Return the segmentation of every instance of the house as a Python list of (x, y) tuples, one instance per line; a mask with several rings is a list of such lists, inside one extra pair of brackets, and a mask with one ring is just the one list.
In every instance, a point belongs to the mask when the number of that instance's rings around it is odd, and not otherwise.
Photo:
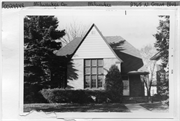
[[(144, 96), (144, 85), (140, 78), (140, 75), (145, 74), (147, 73), (139, 72), (137, 70), (143, 66), (143, 62), (140, 55), (139, 51), (129, 43), (121, 37), (119, 36), (103, 36), (102, 34), (95, 24), (92, 24), (92, 25), (86, 34), (83, 38), (76, 38), (70, 42), (65, 46), (56, 52), (56, 55), (61, 56), (65, 56), (69, 58), (69, 59), (73, 64), (73, 68), (77, 76), (76, 78), (67, 79), (67, 87), (70, 87), (72, 89), (92, 89), (103, 90), (105, 85), (105, 76), (110, 67), (115, 64), (118, 67), (122, 74), (123, 84), (124, 82), (124, 87), (123, 94), (126, 96)], [(67, 69), (67, 70), (67, 74), (73, 70)]]

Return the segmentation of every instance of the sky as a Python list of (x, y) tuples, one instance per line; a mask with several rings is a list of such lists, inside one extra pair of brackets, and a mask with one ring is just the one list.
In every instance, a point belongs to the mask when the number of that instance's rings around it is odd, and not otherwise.
[[(152, 36), (157, 32), (157, 27), (159, 24), (159, 19), (161, 19), (157, 16), (161, 14), (156, 11), (151, 12), (139, 10), (135, 11), (131, 10), (126, 10), (126, 16), (125, 13), (125, 9), (91, 9), (86, 9), (82, 10), (78, 9), (69, 9), (57, 10), (56, 8), (55, 12), (53, 11), (47, 12), (49, 11), (41, 12), (36, 11), (29, 14), (45, 15), (49, 15), (53, 14), (54, 15), (58, 18), (59, 22), (59, 29), (65, 29), (70, 26), (70, 24), (74, 23), (74, 22), (78, 24), (78, 26), (86, 27), (88, 30), (93, 23), (99, 28), (99, 29), (104, 36), (121, 36), (135, 47), (139, 49), (143, 48), (146, 45), (155, 43), (156, 39)], [(20, 26), (20, 20), (19, 13), (17, 13), (21, 10), (14, 10), (6, 9), (8, 10), (3, 10), (2, 15), (3, 19), (2, 20), (2, 31), (3, 45), (7, 48), (9, 44), (18, 49), (18, 44), (20, 43), (15, 40), (19, 40), (20, 35), (20, 31), (15, 31), (11, 28), (15, 28), (19, 30)], [(12, 20), (13, 17), (13, 22)]]
[(126, 11), (126, 16), (124, 10), (100, 10), (96, 9), (98, 10), (88, 10), (82, 11), (74, 10), (66, 12), (60, 13), (57, 16), (57, 17), (59, 21), (59, 29), (63, 29), (68, 28), (71, 24), (75, 23), (78, 26), (84, 26), (88, 29), (93, 23), (97, 26), (104, 36), (121, 36), (135, 47), (138, 49), (140, 49), (149, 44), (153, 44), (157, 40), (152, 36), (157, 32), (157, 28), (159, 24), (159, 18), (157, 14), (151, 14), (153, 13), (148, 14), (139, 12)]

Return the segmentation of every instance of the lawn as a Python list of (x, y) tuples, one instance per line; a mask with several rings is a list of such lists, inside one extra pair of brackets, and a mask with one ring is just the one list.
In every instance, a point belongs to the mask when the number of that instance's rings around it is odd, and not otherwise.
[(168, 105), (164, 104), (163, 104), (160, 102), (155, 102), (157, 103), (153, 103), (141, 104), (140, 105), (150, 111), (166, 111), (164, 112), (168, 111), (169, 107)]
[(49, 112), (53, 111), (58, 112), (130, 112), (130, 111), (125, 105), (118, 103), (99, 104), (67, 104), (63, 103), (53, 104), (39, 104), (35, 103), (37, 104), (24, 104), (24, 112), (28, 112), (33, 110), (40, 111)]

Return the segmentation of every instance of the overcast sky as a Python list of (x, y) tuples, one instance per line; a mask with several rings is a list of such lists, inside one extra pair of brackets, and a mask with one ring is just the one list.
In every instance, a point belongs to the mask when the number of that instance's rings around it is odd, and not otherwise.
[(122, 37), (129, 42), (138, 49), (139, 49), (143, 47), (148, 44), (152, 44), (156, 41), (154, 37), (153, 36), (157, 31), (157, 27), (159, 23), (159, 19), (158, 15), (152, 14), (139, 14), (138, 12), (134, 13), (127, 11), (125, 16), (125, 11), (121, 10), (108, 10), (110, 11), (105, 10), (101, 10), (75, 11), (73, 10), (68, 12), (58, 14), (57, 16), (59, 21), (59, 25), (60, 29), (64, 29), (74, 22), (80, 26), (84, 26), (88, 28), (94, 23), (97, 26), (104, 36), (120, 36)]
[[(97, 26), (104, 36), (109, 36), (107, 35), (116, 36), (121, 36), (135, 47), (139, 49), (143, 47), (148, 44), (152, 44), (156, 41), (152, 34), (156, 34), (158, 23), (159, 25), (159, 19), (158, 15), (162, 14), (156, 11), (150, 12), (139, 10), (141, 11), (126, 10), (126, 16), (125, 14), (125, 10), (121, 9), (111, 9), (107, 10), (98, 9), (78, 10), (73, 9), (57, 10), (56, 8), (55, 12), (44, 11), (43, 10), (44, 14), (41, 12), (38, 13), (38, 11), (33, 12), (33, 14), (42, 15), (53, 15), (52, 14), (58, 17), (59, 23), (59, 27), (60, 29), (64, 29), (74, 22), (80, 25), (84, 26), (88, 28), (94, 23)], [(20, 24), (20, 20), (18, 12), (16, 12), (20, 10), (16, 10), (6, 9), (8, 10), (3, 10), (2, 28), (3, 32), (2, 35), (4, 43), (2, 44), (11, 44), (12, 46), (16, 45), (18, 45), (14, 47), (18, 47), (19, 42), (16, 42), (16, 38), (18, 41), (19, 35), (19, 31), (15, 31), (11, 28), (15, 28), (19, 30)], [(12, 37), (13, 39), (9, 38)], [(13, 17), (13, 22), (12, 20)]]

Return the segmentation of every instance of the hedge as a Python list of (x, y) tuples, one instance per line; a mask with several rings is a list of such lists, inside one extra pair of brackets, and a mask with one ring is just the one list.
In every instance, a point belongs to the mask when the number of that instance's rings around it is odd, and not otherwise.
[(41, 90), (41, 93), (46, 100), (50, 103), (106, 103), (110, 102), (115, 103), (121, 103), (123, 100), (123, 84), (120, 71), (116, 65), (112, 65), (109, 70), (105, 80), (106, 84), (105, 90), (76, 90), (58, 89), (60, 88), (52, 89), (45, 89)]
[(85, 103), (106, 103), (113, 102), (113, 99), (112, 94), (104, 90), (70, 90), (55, 88), (57, 89), (45, 89), (41, 90), (41, 93), (46, 100), (50, 103), (82, 103), (80, 104)]

